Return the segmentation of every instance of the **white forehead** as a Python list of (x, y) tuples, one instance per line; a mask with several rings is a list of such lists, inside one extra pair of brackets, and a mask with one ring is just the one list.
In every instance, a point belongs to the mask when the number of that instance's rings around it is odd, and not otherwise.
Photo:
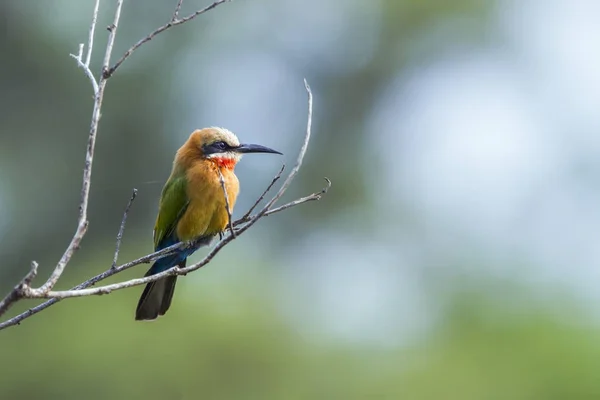
[(240, 145), (239, 140), (235, 134), (229, 130), (225, 128), (219, 127), (211, 127), (212, 131), (213, 130), (216, 141), (222, 141), (233, 147), (236, 147)]

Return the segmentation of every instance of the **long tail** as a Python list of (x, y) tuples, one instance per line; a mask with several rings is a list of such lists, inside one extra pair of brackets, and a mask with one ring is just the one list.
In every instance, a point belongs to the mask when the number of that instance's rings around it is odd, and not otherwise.
[[(135, 320), (154, 320), (159, 316), (165, 314), (170, 307), (176, 284), (177, 276), (168, 276), (168, 277), (147, 284), (138, 302), (136, 310)], [(158, 260), (148, 271), (144, 276), (149, 276), (160, 272), (169, 268), (161, 268), (163, 263), (156, 265), (163, 260)], [(184, 268), (186, 264), (185, 258), (179, 265), (180, 268)]]

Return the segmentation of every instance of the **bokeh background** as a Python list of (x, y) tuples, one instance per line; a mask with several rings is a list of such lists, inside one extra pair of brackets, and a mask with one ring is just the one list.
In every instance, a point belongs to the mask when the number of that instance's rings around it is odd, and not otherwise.
[[(194, 128), (213, 125), (229, 127), (244, 140), (283, 150), (285, 157), (246, 157), (237, 169), (243, 188), (235, 215), (243, 214), (284, 162), (292, 165), (305, 129), (306, 98), (302, 80), (306, 76), (315, 93), (314, 136), (304, 167), (286, 200), (321, 189), (326, 175), (334, 184), (322, 202), (306, 204), (260, 222), (257, 227), (231, 244), (208, 266), (180, 280), (171, 311), (153, 324), (132, 321), (140, 286), (106, 296), (68, 300), (0, 333), (0, 399), (461, 399), (600, 399), (600, 134), (600, 1), (588, 0), (236, 0), (156, 38), (134, 54), (108, 83), (99, 133), (91, 192), (89, 233), (59, 284), (64, 289), (109, 268), (123, 209), (134, 186), (140, 192), (129, 217), (120, 260), (124, 262), (149, 253), (158, 198), (176, 150)], [(0, 7), (0, 289), (4, 294), (27, 270), (31, 260), (39, 261), (42, 278), (50, 272), (75, 230), (85, 148), (92, 104), (90, 84), (70, 56), (86, 38), (94, 0), (3, 1)], [(171, 17), (176, 0), (125, 0), (113, 60), (132, 44)], [(93, 63), (98, 73), (115, 1), (102, 0)], [(199, 0), (185, 0), (182, 16), (209, 3)], [(140, 266), (117, 276), (121, 279), (141, 276), (148, 267)], [(36, 303), (21, 302), (10, 311), (11, 316)]]

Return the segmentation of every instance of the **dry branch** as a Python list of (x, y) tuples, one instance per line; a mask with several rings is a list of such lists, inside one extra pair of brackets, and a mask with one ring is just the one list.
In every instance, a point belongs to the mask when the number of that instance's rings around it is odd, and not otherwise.
[(116, 268), (119, 253), (124, 231), (127, 218), (131, 207), (137, 195), (138, 191), (134, 188), (131, 196), (125, 209), (117, 236), (116, 241), (115, 251), (111, 268), (112, 269)]
[[(182, 242), (150, 254), (108, 270), (72, 288), (71, 291), (88, 288), (101, 281), (121, 272), (138, 265), (143, 264), (150, 263), (172, 254), (178, 250), (188, 246), (193, 246), (193, 244)], [(19, 324), (23, 320), (30, 317), (59, 302), (61, 298), (55, 297), (37, 306), (33, 307), (18, 315), (1, 323), (0, 324), (0, 330)], [(320, 191), (300, 199), (292, 201), (275, 208), (273, 208), (263, 214), (262, 217), (266, 217), (289, 208), (311, 201), (320, 200), (323, 194), (325, 194), (331, 185), (329, 179), (325, 178), (328, 184)], [(233, 223), (234, 227), (246, 223), (255, 217), (242, 217)], [(210, 254), (198, 264), (205, 262), (203, 261), (210, 256), (206, 263), (210, 262), (212, 257)], [(201, 264), (199, 268), (206, 264)]]
[(223, 247), (248, 229), (260, 219), (267, 216), (310, 201), (319, 200), (327, 191), (332, 183), (326, 178), (327, 185), (320, 191), (299, 199), (289, 202), (278, 207), (273, 207), (287, 189), (298, 172), (302, 164), (311, 135), (312, 113), (312, 93), (309, 87), (305, 82), (309, 100), (307, 127), (306, 134), (296, 164), (278, 191), (273, 197), (259, 212), (252, 216), (248, 216), (256, 207), (281, 176), (283, 167), (278, 173), (257, 201), (245, 215), (233, 223), (233, 227), (242, 226), (234, 230), (234, 234), (230, 233), (213, 248), (200, 262), (182, 269), (177, 267), (172, 268), (159, 274), (95, 288), (89, 288), (102, 280), (139, 264), (148, 263), (169, 255), (185, 247), (196, 245), (192, 242), (182, 242), (145, 256), (138, 259), (106, 271), (76, 286), (70, 290), (49, 292), (41, 296), (32, 296), (36, 298), (49, 298), (51, 299), (18, 315), (0, 324), (0, 330), (18, 324), (23, 320), (41, 311), (65, 298), (107, 294), (113, 291), (140, 285), (163, 278), (170, 275), (184, 275), (200, 268), (209, 263)]
[(234, 226), (238, 225), (249, 220), (250, 216), (252, 213), (264, 198), (268, 192), (272, 189), (275, 183), (280, 179), (285, 168), (285, 164), (283, 164), (279, 172), (275, 176), (267, 187), (255, 202), (246, 213), (245, 215), (235, 222)]
[[(312, 109), (312, 93), (306, 81), (305, 84), (309, 99), (309, 105), (307, 129), (303, 145), (298, 156), (296, 164), (278, 191), (268, 203), (255, 215), (246, 223), (234, 233), (230, 233), (215, 246), (204, 259), (197, 263), (185, 268), (173, 267), (163, 272), (150, 276), (93, 288), (48, 292), (42, 298), (55, 298), (62, 299), (66, 298), (108, 294), (114, 291), (144, 284), (151, 282), (173, 275), (185, 275), (202, 267), (210, 262), (223, 247), (247, 230), (266, 214), (270, 210), (273, 205), (285, 192), (298, 172), (300, 168), (307, 149), (311, 133)], [(304, 201), (297, 200), (291, 203), (288, 203), (287, 208), (312, 200), (311, 196), (306, 196)], [(325, 189), (317, 194), (320, 195), (327, 191)], [(195, 246), (191, 242), (189, 246)]]
[(232, 222), (230, 205), (222, 175), (221, 182), (225, 197), (229, 220), (229, 233), (199, 262), (185, 268), (174, 267), (159, 274), (98, 287), (90, 288), (96, 283), (139, 264), (152, 262), (172, 254), (184, 248), (196, 246), (196, 242), (179, 243), (122, 265), (116, 266), (128, 213), (137, 193), (135, 188), (125, 210), (117, 237), (115, 252), (110, 269), (68, 290), (52, 291), (84, 236), (88, 227), (87, 214), (93, 157), (103, 96), (107, 81), (115, 71), (135, 50), (158, 34), (172, 27), (187, 22), (229, 0), (219, 0), (204, 8), (181, 19), (177, 17), (184, 0), (178, 0), (172, 19), (169, 23), (157, 29), (135, 44), (109, 69), (110, 60), (120, 16), (123, 0), (117, 0), (113, 23), (109, 28), (109, 37), (102, 66), (102, 74), (97, 82), (89, 67), (100, 0), (96, 0), (89, 32), (87, 55), (83, 61), (84, 44), (80, 44), (78, 55), (71, 55), (89, 78), (94, 91), (94, 103), (88, 140), (79, 211), (78, 227), (69, 245), (48, 280), (36, 290), (30, 286), (37, 273), (37, 262), (33, 262), (30, 270), (0, 303), (0, 315), (6, 312), (13, 303), (25, 298), (33, 299), (38, 298), (49, 300), (1, 323), (0, 330), (15, 325), (65, 298), (105, 294), (118, 290), (158, 280), (170, 275), (184, 275), (200, 268), (209, 263), (221, 249), (256, 223), (261, 218), (313, 200), (319, 200), (332, 184), (326, 177), (327, 186), (320, 191), (274, 208), (275, 203), (282, 197), (301, 167), (311, 136), (313, 96), (308, 83), (304, 82), (308, 97), (308, 113), (306, 133), (295, 165), (278, 191), (258, 213), (251, 214), (283, 174), (283, 166), (262, 194), (242, 218)]
[[(84, 63), (82, 59), (83, 46), (80, 45), (78, 54), (75, 58), (79, 66), (83, 68), (92, 84), (94, 92), (94, 102), (86, 152), (78, 222), (76, 231), (65, 251), (50, 276), (43, 285), (35, 289), (30, 286), (34, 275), (33, 268), (3, 301), (3, 306), (0, 310), (0, 316), (15, 302), (24, 297), (43, 297), (53, 289), (79, 246), (87, 231), (88, 225), (87, 217), (93, 160), (98, 127), (101, 111), (103, 96), (106, 84), (106, 79), (102, 77), (97, 83), (89, 67), (92, 49), (99, 4), (99, 0), (96, 0), (93, 13), (92, 22), (89, 30), (88, 47), (88, 55)], [(111, 32), (109, 36), (104, 58), (103, 68), (107, 68), (109, 64), (120, 16), (123, 0), (117, 0), (117, 4)]]
[(235, 231), (233, 227), (232, 220), (232, 209), (230, 205), (230, 202), (227, 190), (225, 184), (224, 176), (223, 175), (220, 169), (218, 169), (219, 177), (220, 184), (224, 195), (225, 202), (225, 206), (228, 217), (228, 226), (230, 230), (230, 234), (234, 236), (235, 238)]
[(123, 55), (110, 69), (106, 69), (103, 73), (106, 78), (108, 78), (113, 75), (115, 71), (119, 68), (126, 59), (130, 57), (133, 52), (159, 34), (175, 26), (183, 24), (190, 21), (198, 16), (207, 12), (226, 2), (232, 1), (230, 0), (217, 0), (210, 5), (191, 14), (183, 18), (179, 19), (178, 16), (183, 0), (178, 0), (173, 16), (169, 22), (155, 30), (137, 42), (126, 51)]

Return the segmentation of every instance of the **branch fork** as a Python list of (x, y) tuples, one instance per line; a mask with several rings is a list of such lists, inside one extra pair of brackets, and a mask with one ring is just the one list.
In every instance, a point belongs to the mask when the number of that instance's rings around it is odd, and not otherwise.
[(114, 256), (110, 268), (69, 290), (57, 291), (53, 290), (58, 281), (77, 250), (88, 229), (87, 214), (94, 152), (104, 92), (107, 81), (131, 54), (154, 37), (170, 28), (187, 22), (229, 0), (216, 0), (212, 4), (180, 19), (179, 14), (183, 0), (178, 0), (173, 15), (168, 23), (158, 28), (136, 43), (110, 68), (110, 61), (124, 0), (117, 0), (113, 23), (108, 27), (109, 35), (102, 66), (102, 72), (98, 81), (91, 71), (90, 66), (100, 0), (95, 0), (86, 53), (84, 57), (85, 44), (80, 44), (76, 55), (70, 54), (89, 79), (94, 93), (94, 101), (85, 159), (85, 163), (77, 228), (68, 246), (48, 279), (38, 288), (32, 288), (31, 283), (37, 274), (38, 264), (33, 260), (30, 270), (21, 280), (0, 302), (0, 316), (4, 314), (14, 303), (22, 299), (40, 298), (49, 300), (1, 323), (0, 330), (15, 325), (61, 300), (66, 298), (108, 294), (114, 291), (155, 281), (171, 275), (185, 275), (208, 264), (223, 247), (250, 228), (261, 218), (313, 200), (320, 200), (332, 184), (326, 177), (327, 185), (320, 191), (277, 207), (273, 206), (283, 195), (300, 169), (307, 149), (311, 134), (313, 97), (308, 82), (304, 81), (306, 91), (308, 95), (308, 115), (306, 133), (296, 163), (277, 192), (258, 212), (252, 214), (281, 177), (285, 167), (283, 166), (251, 208), (238, 221), (232, 221), (231, 208), (223, 176), (220, 172), (220, 182), (224, 193), (228, 219), (228, 232), (199, 263), (182, 268), (177, 266), (158, 274), (108, 285), (91, 288), (96, 283), (139, 264), (149, 263), (170, 255), (181, 249), (197, 246), (195, 241), (178, 243), (169, 247), (121, 265), (117, 266), (118, 257), (128, 214), (138, 192), (134, 189), (125, 209), (117, 237)]

